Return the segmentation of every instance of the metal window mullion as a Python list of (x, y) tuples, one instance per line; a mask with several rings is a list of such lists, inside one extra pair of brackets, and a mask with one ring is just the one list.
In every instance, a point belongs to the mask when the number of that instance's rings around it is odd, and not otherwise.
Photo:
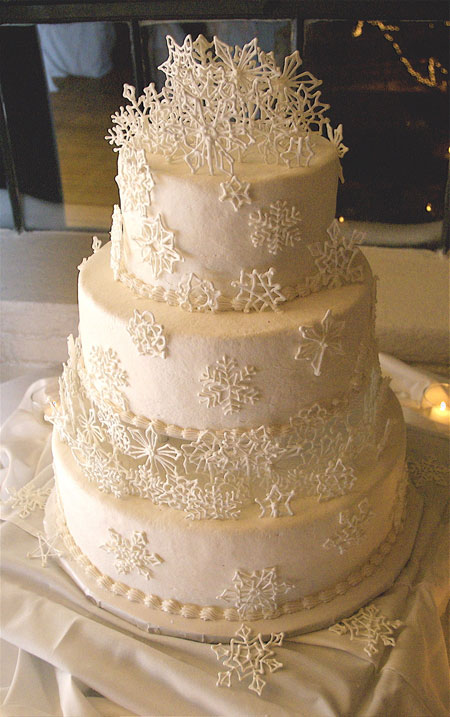
[(21, 197), (15, 163), (13, 147), (8, 126), (7, 114), (3, 94), (2, 87), (0, 81), (0, 137), (4, 162), (4, 167), (9, 198), (11, 205), (15, 228), (18, 232), (22, 232), (25, 227)]
[(137, 96), (141, 95), (145, 86), (144, 75), (142, 44), (141, 30), (139, 21), (133, 19), (129, 24), (131, 60), (132, 60), (133, 77)]

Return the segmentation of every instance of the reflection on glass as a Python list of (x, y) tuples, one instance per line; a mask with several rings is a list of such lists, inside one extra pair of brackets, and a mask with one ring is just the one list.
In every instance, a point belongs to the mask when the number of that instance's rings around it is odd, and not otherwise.
[[(313, 21), (305, 25), (304, 65), (323, 80), (323, 97), (331, 106), (331, 118), (334, 125), (342, 122), (350, 150), (344, 160), (345, 183), (340, 189), (338, 212), (345, 219), (398, 224), (419, 224), (442, 220), (444, 193), (448, 162), (448, 127), (447, 68), (448, 30), (444, 24), (405, 22), (388, 25), (382, 22)], [(437, 225), (435, 234), (439, 237), (440, 229)]]
[(64, 205), (64, 218), (63, 223), (66, 228), (108, 230), (110, 226), (112, 207), (118, 198), (117, 189), (114, 181), (117, 159), (104, 137), (111, 124), (111, 116), (123, 102), (122, 93), (123, 83), (131, 80), (127, 26), (107, 22), (43, 25), (38, 27), (40, 43), (47, 84), (55, 138), (58, 154), (60, 175)]

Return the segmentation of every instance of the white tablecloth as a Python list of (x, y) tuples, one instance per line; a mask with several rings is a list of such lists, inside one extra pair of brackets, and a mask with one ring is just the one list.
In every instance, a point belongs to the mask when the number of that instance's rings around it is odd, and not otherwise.
[(234, 673), (230, 688), (216, 686), (218, 672), (226, 670), (209, 645), (161, 635), (149, 635), (91, 604), (51, 556), (44, 568), (39, 559), (28, 557), (38, 546), (37, 536), (42, 529), (43, 510), (14, 507), (18, 489), (27, 484), (45, 494), (53, 482), (49, 441), (50, 429), (36, 410), (33, 414), (30, 396), (40, 382), (28, 390), (18, 409), (7, 420), (2, 431), (2, 501), (3, 624), (2, 715), (6, 717), (93, 717), (99, 715), (304, 715), (308, 717), (350, 716), (411, 717), (448, 715), (449, 705), (447, 658), (441, 618), (448, 600), (447, 554), (448, 442), (442, 436), (410, 426), (408, 456), (411, 478), (424, 498), (425, 508), (413, 554), (392, 588), (373, 602), (378, 615), (385, 617), (392, 633), (374, 634), (375, 653), (370, 654), (368, 632), (362, 629), (341, 634), (326, 629), (286, 640), (274, 649), (274, 656), (284, 667), (263, 676), (267, 682), (260, 696), (249, 690), (250, 678), (238, 681)]

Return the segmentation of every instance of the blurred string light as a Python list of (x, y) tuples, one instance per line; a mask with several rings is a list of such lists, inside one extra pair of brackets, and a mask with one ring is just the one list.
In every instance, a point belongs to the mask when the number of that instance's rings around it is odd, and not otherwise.
[[(399, 59), (405, 67), (410, 75), (418, 82), (429, 87), (437, 88), (442, 91), (446, 90), (448, 83), (444, 76), (448, 76), (448, 71), (435, 57), (428, 57), (428, 76), (425, 76), (413, 68), (411, 63), (404, 54), (399, 44), (394, 37), (392, 33), (400, 31), (400, 27), (395, 25), (387, 25), (380, 21), (363, 21), (359, 20), (352, 32), (352, 36), (356, 38), (361, 36), (363, 32), (363, 27), (366, 22), (380, 30), (387, 41), (391, 44)], [(445, 24), (450, 25), (447, 21)]]

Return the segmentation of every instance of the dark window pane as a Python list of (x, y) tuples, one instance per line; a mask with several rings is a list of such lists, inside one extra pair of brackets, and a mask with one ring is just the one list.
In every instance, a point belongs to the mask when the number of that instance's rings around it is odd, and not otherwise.
[(313, 21), (306, 24), (304, 56), (304, 65), (323, 80), (323, 96), (331, 106), (330, 113), (334, 126), (341, 122), (344, 127), (344, 139), (351, 148), (343, 161), (346, 182), (340, 189), (338, 210), (345, 218), (372, 222), (419, 223), (442, 219), (445, 182), (448, 164), (448, 125), (447, 70), (448, 28), (443, 24), (404, 22), (388, 28), (380, 22), (353, 23), (344, 21)]

